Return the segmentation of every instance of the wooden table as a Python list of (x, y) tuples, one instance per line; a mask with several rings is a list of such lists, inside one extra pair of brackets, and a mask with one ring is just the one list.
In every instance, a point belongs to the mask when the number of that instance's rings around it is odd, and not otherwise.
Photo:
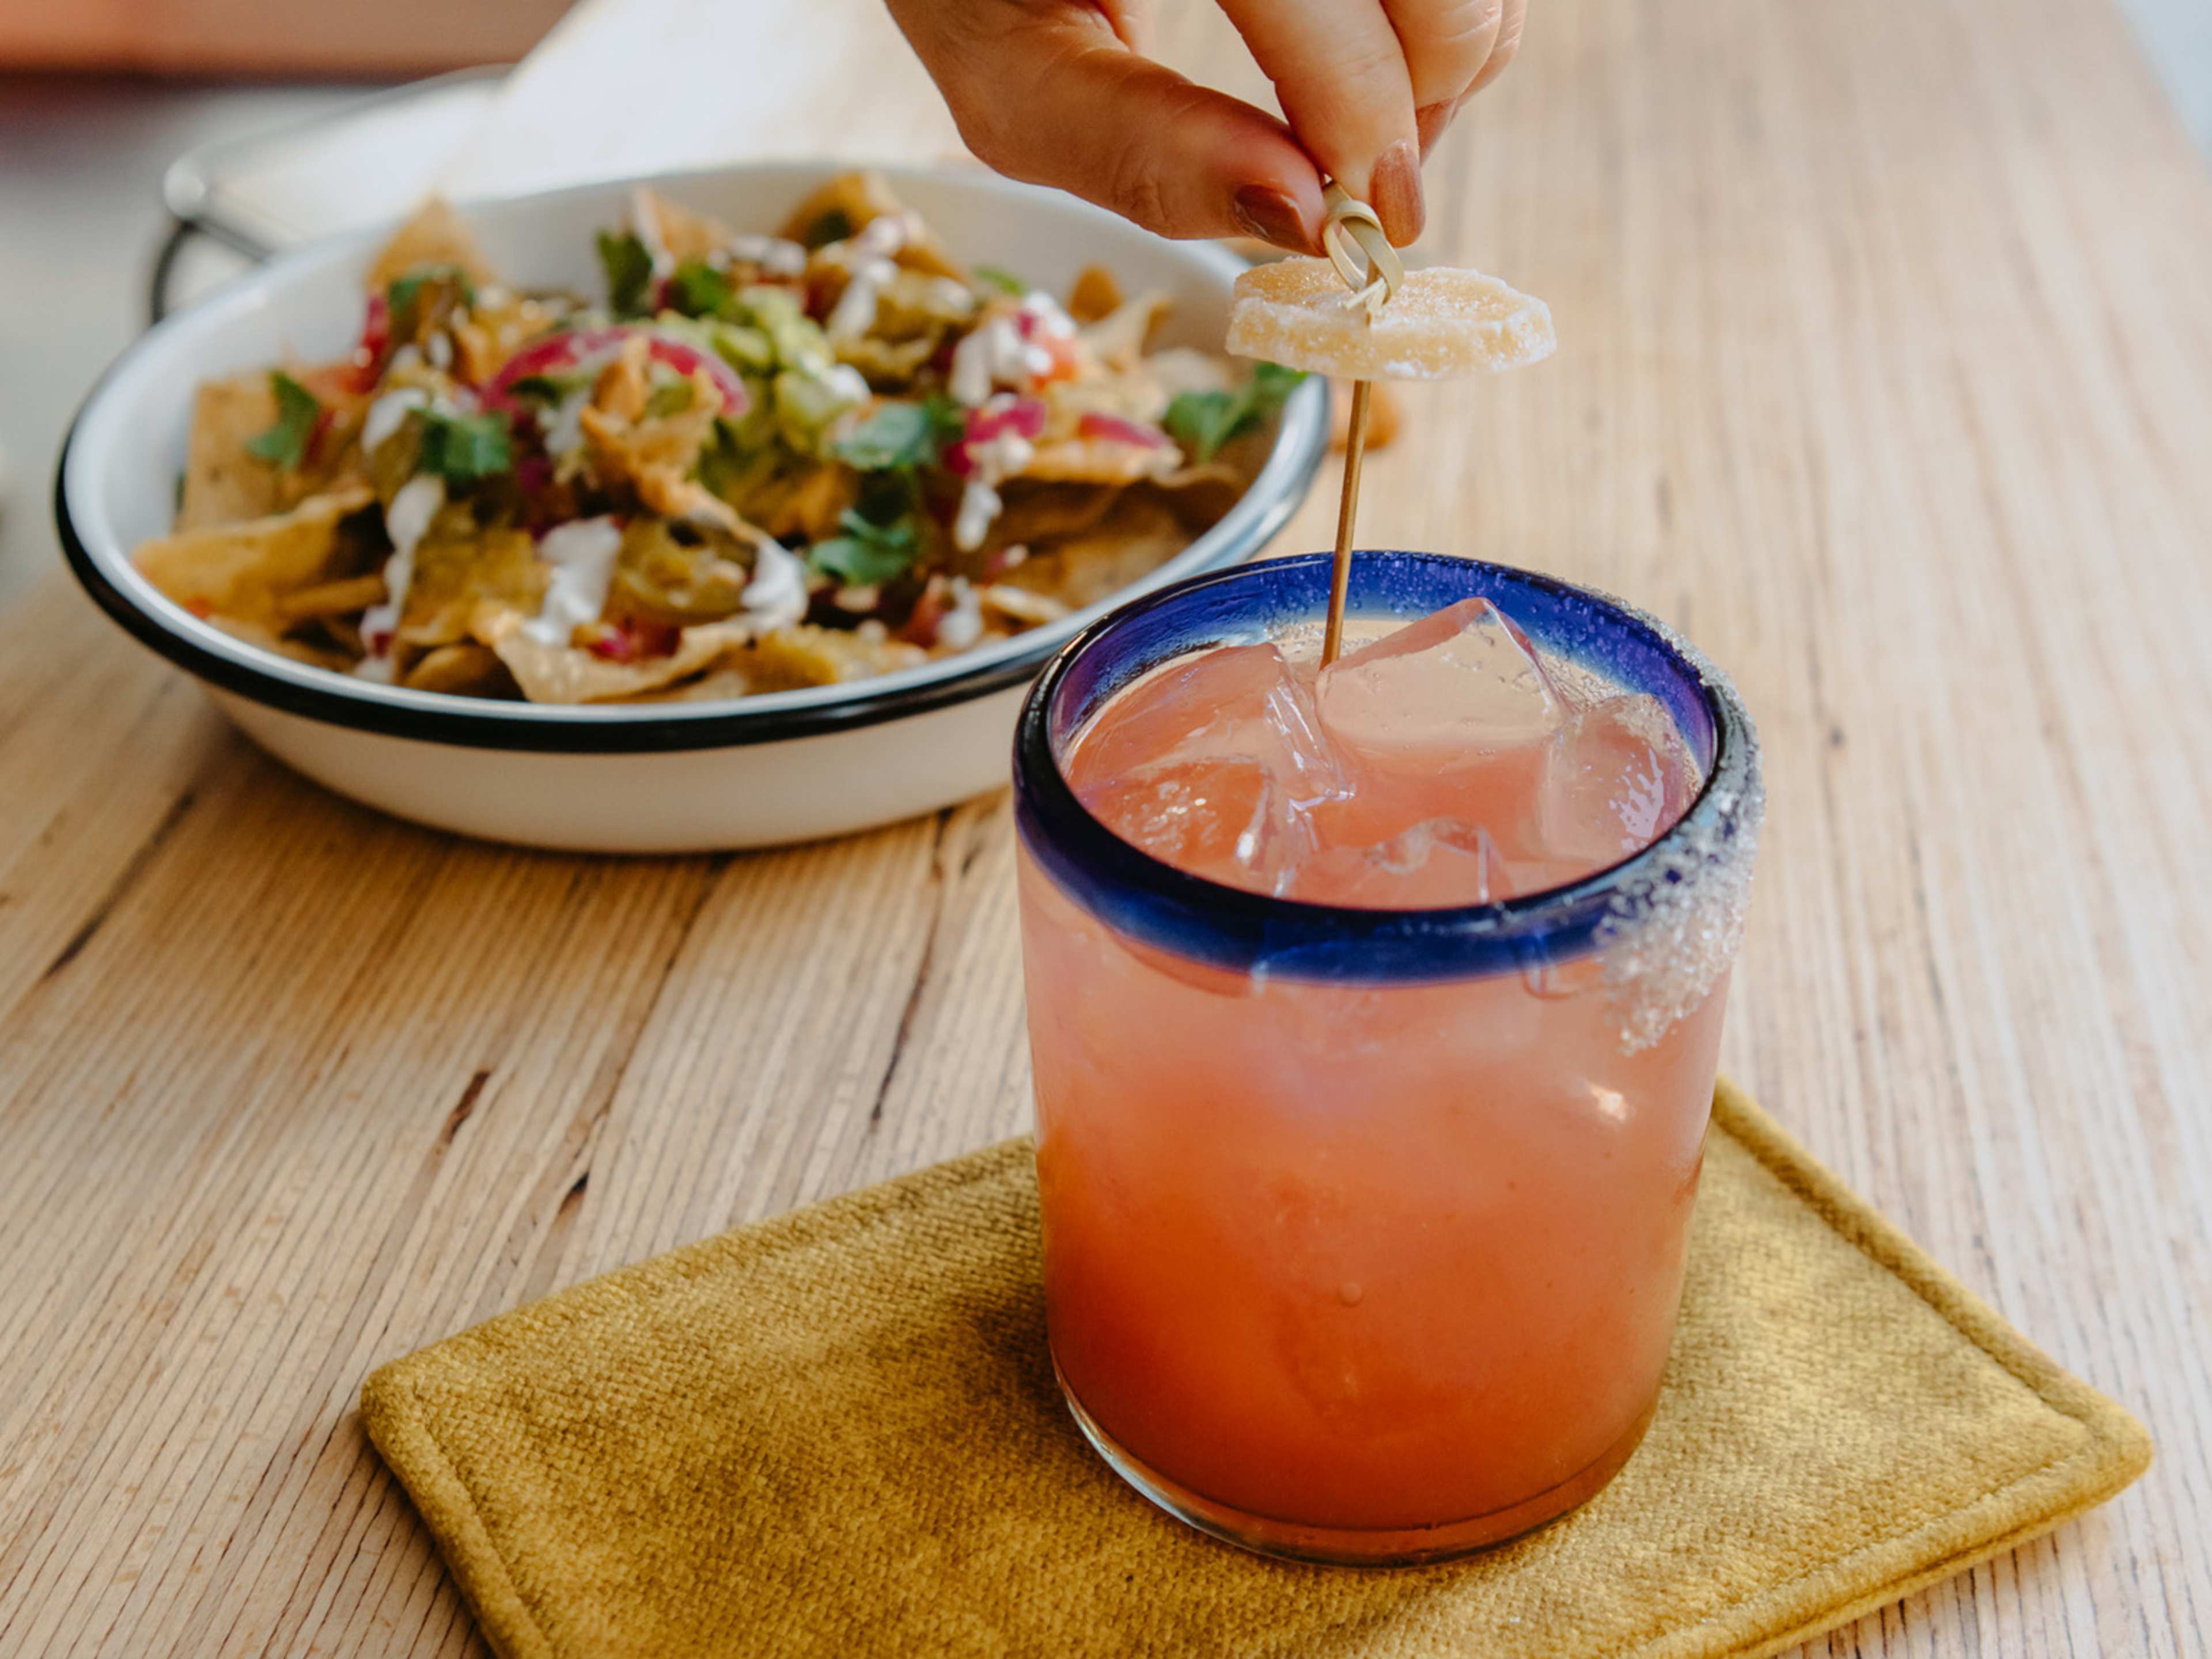
[[(1877, 7), (1539, 0), (1528, 52), (1432, 165), (1431, 254), (1491, 266), (1553, 301), (1563, 349), (1539, 371), (1410, 398), (1410, 432), (1372, 465), (1366, 538), (1499, 556), (1604, 586), (1670, 617), (1731, 670), (1763, 727), (1771, 799), (1764, 866), (1728, 1037), (1727, 1067), (1817, 1150), (2054, 1354), (2142, 1413), (2162, 1449), (2152, 1474), (2111, 1508), (1818, 1645), (1831, 1655), (2201, 1652), (2212, 1606), (2212, 187), (2112, 14), (2093, 0), (1889, 0)], [(189, 684), (125, 641), (55, 576), (0, 617), (0, 1653), (463, 1653), (479, 1642), (405, 1500), (365, 1445), (353, 1404), (374, 1364), (585, 1275), (1017, 1132), (1030, 1116), (1004, 797), (862, 838), (763, 855), (618, 863), (473, 846), (376, 817), (294, 779), (231, 735)], [(1200, 8), (1171, 18), (1180, 56), (1234, 80), (1226, 44)], [(1328, 505), (1317, 496), (1285, 544), (1324, 544)]]

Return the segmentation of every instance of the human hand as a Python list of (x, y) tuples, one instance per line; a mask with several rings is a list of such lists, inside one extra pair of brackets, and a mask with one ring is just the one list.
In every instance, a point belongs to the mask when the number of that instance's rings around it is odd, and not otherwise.
[(946, 98), (965, 143), (988, 166), (1015, 178), (1064, 188), (1170, 237), (1253, 236), (1297, 251), (1318, 252), (1323, 173), (1373, 206), (1394, 244), (1412, 242), (1424, 226), (1419, 161), (1467, 97), (1499, 74), (1517, 48), (1527, 0), (1218, 0), (1274, 85), (1289, 123), (1188, 80), (1146, 56), (1153, 34), (1153, 0), (887, 0), (892, 15)]

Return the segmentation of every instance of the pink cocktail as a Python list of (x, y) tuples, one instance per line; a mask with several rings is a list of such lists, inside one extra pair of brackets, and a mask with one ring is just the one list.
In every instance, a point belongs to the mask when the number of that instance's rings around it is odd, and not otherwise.
[(1752, 732), (1724, 683), (1655, 623), (1606, 600), (1496, 567), (1415, 555), (1364, 555), (1354, 569), (1355, 625), (1342, 660), (1316, 674), (1310, 623), (1326, 599), (1327, 561), (1291, 560), (1200, 579), (1111, 617), (1068, 649), (1032, 695), (1018, 747), (1022, 895), (1051, 1345), (1065, 1390), (1086, 1432), (1127, 1478), (1177, 1515), (1253, 1547), (1345, 1561), (1427, 1559), (1508, 1537), (1580, 1503), (1620, 1468), (1649, 1423), (1670, 1342), (1732, 960), (1760, 806)]

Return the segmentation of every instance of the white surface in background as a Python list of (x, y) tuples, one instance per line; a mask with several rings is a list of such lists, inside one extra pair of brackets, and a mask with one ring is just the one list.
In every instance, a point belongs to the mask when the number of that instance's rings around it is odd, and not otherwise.
[(740, 161), (823, 155), (923, 164), (964, 154), (950, 112), (879, 0), (581, 0), (508, 78), (491, 108), (441, 174), (441, 186), (457, 198), (535, 190), (592, 179)]
[(2128, 16), (2151, 63), (2163, 82), (2195, 146), (2201, 154), (2212, 158), (2212, 0), (2118, 0), (2120, 9)]
[(390, 222), (409, 212), (443, 168), (471, 143), (500, 94), (501, 80), (493, 73), (443, 77), (364, 100), (342, 115), (189, 155), (173, 167), (164, 181), (164, 197), (181, 217), (214, 219), (273, 250), (318, 235)]

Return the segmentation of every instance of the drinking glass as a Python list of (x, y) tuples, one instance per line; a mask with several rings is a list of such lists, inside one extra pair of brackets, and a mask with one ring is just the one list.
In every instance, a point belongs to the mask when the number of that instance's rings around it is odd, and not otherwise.
[(1495, 564), (1416, 553), (1361, 553), (1353, 563), (1350, 615), (1409, 621), (1471, 596), (1489, 598), (1561, 672), (1658, 699), (1696, 760), (1701, 783), (1685, 816), (1644, 850), (1574, 884), (1492, 904), (1434, 909), (1352, 909), (1272, 897), (1185, 874), (1126, 843), (1079, 804), (1061, 767), (1097, 711), (1150, 669), (1199, 649), (1311, 631), (1328, 598), (1326, 556), (1273, 561), (1199, 577), (1158, 592), (1092, 624), (1048, 666), (1024, 705), (1015, 747), (1019, 877), (1049, 1340), (1060, 1387), (1082, 1431), (1116, 1471), (1159, 1505), (1203, 1530), (1261, 1552), (1338, 1563), (1404, 1564), (1455, 1555), (1524, 1532), (1589, 1498), (1630, 1457), (1653, 1415), (1674, 1324), (1731, 963), (1740, 939), (1762, 806), (1754, 731), (1728, 682), (1662, 623), (1595, 592)]

